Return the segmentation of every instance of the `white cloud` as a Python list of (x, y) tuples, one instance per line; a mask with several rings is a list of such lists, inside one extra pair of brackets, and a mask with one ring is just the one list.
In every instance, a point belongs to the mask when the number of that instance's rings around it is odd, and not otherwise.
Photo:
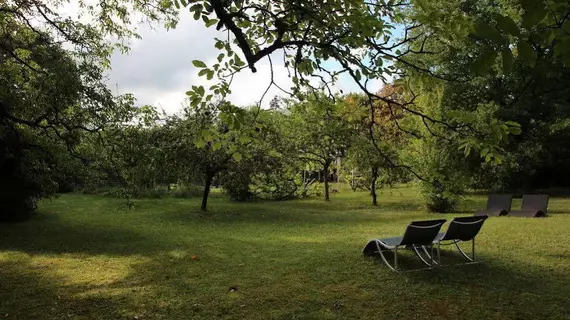
[[(162, 109), (171, 114), (182, 110), (186, 92), (194, 85), (203, 85), (207, 87), (210, 83), (197, 75), (198, 69), (192, 65), (191, 60), (201, 60), (210, 65), (214, 64), (219, 51), (214, 47), (215, 37), (224, 38), (228, 35), (211, 28), (206, 28), (201, 21), (196, 21), (188, 14), (182, 14), (177, 28), (172, 30), (160, 28), (154, 30), (144, 24), (139, 29), (140, 39), (132, 41), (130, 53), (124, 55), (116, 52), (112, 58), (112, 69), (109, 75), (108, 85), (114, 92), (135, 94), (139, 105), (150, 104)], [(271, 70), (268, 60), (264, 59), (256, 64), (257, 72), (253, 73), (248, 69), (244, 69), (234, 77), (231, 88), (232, 92), (228, 99), (233, 103), (240, 106), (252, 105), (258, 102), (267, 88), (271, 78)], [(273, 77), (275, 82), (284, 89), (290, 91), (292, 83), (283, 64), (281, 52), (277, 52), (273, 57)], [(351, 92), (360, 91), (356, 83), (347, 75), (343, 75), (334, 87), (335, 91)], [(286, 95), (276, 87), (272, 87), (265, 96), (263, 104), (266, 107), (275, 95)], [(380, 89), (381, 83), (375, 81), (369, 84), (369, 89), (375, 91)]]
[[(148, 27), (144, 26), (139, 30), (142, 39), (131, 42), (131, 49), (128, 54), (115, 53), (112, 58), (112, 69), (109, 74), (108, 85), (114, 92), (123, 93), (133, 93), (139, 104), (151, 104), (163, 109), (169, 113), (174, 113), (181, 110), (185, 97), (185, 93), (194, 85), (204, 84), (208, 81), (197, 76), (198, 70), (192, 65), (191, 60), (202, 60), (211, 66), (219, 53), (214, 46), (215, 38), (227, 36), (213, 28), (206, 28), (201, 21), (196, 23), (191, 17), (183, 15), (176, 29), (172, 30), (159, 29), (153, 30)], [(231, 87), (232, 93), (228, 98), (235, 105), (250, 105), (258, 102), (269, 84), (271, 77), (270, 67), (268, 61), (260, 61), (256, 66), (258, 71), (254, 74), (247, 68), (235, 76)], [(274, 81), (287, 90), (291, 87), (291, 81), (288, 77), (287, 71), (282, 63), (276, 62), (273, 69)], [(283, 94), (276, 88), (272, 88), (264, 97), (264, 106), (276, 95)]]

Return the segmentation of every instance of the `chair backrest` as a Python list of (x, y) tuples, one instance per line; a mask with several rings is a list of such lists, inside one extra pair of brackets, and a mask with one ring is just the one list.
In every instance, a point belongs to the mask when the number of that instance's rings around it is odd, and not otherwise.
[(430, 245), (434, 240), (438, 234), (441, 227), (446, 221), (445, 219), (440, 219), (436, 220), (412, 221), (408, 226), (404, 234), (401, 244), (404, 245)]
[(490, 210), (492, 209), (497, 210), (502, 210), (507, 211), (507, 212), (511, 210), (512, 199), (512, 195), (508, 194), (491, 194), (493, 195), (489, 195), (487, 203), (487, 209)]
[(523, 211), (539, 211), (546, 215), (547, 211), (549, 197), (545, 194), (536, 194), (532, 195), (523, 195), (521, 209)]
[(479, 232), (483, 224), (488, 217), (489, 216), (484, 215), (482, 216), (457, 217), (452, 220), (445, 234), (440, 240), (455, 240), (468, 241), (473, 239)]

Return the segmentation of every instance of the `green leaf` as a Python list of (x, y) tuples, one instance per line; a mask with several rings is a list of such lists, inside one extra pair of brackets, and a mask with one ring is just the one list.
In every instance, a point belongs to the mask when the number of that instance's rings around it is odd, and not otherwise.
[(242, 155), (239, 153), (237, 152), (232, 154), (232, 158), (237, 162), (240, 162), (242, 158)]
[(201, 96), (203, 96), (205, 94), (205, 90), (203, 86), (199, 86), (196, 90), (196, 94), (197, 93)]
[(238, 68), (239, 67), (245, 66), (245, 62), (243, 62), (236, 54), (235, 60), (235, 64)]
[(242, 20), (242, 21), (238, 23), (238, 26), (242, 28), (247, 28), (251, 27), (252, 24), (251, 23), (248, 19), (246, 19)]
[(532, 67), (534, 67), (534, 66), (536, 62), (537, 55), (536, 53), (531, 46), (531, 45), (524, 41), (519, 41), (517, 44), (517, 49), (519, 57), (525, 61), (526, 63)]
[[(208, 20), (205, 24), (206, 27), (210, 27), (216, 24), (219, 20), (215, 19), (212, 19)], [(217, 47), (217, 44), (216, 45)]]
[(204, 9), (203, 8), (202, 4), (195, 4), (189, 8), (190, 12), (200, 12)]
[(497, 14), (495, 17), (496, 23), (497, 21), (497, 26), (503, 31), (508, 33), (514, 36), (518, 36), (520, 35), (520, 31), (518, 27), (514, 21), (509, 17), (504, 16)]
[(537, 0), (526, 2), (528, 1), (522, 1), (528, 4), (522, 4), (525, 11), (522, 16), (522, 24), (527, 28), (531, 29), (537, 26), (546, 16), (548, 12), (545, 3)]
[(570, 66), (570, 37), (569, 39), (563, 40), (557, 43), (554, 50), (556, 55), (561, 58), (562, 61), (566, 67)]
[(247, 143), (251, 142), (251, 138), (247, 136), (240, 136), (238, 140), (239, 140), (239, 142), (244, 144)]
[(174, 0), (174, 4), (177, 9), (178, 9), (182, 8), (180, 7), (180, 3), (176, 0)]
[(199, 105), (201, 101), (201, 99), (199, 98), (196, 98), (192, 99), (190, 103), (191, 103), (191, 106), (195, 107)]
[(196, 147), (198, 148), (202, 148), (206, 145), (206, 141), (202, 139), (198, 138), (195, 142)]
[(195, 67), (200, 68), (205, 68), (207, 67), (205, 63), (199, 60), (193, 60), (192, 63)]
[(510, 73), (513, 63), (513, 56), (511, 50), (508, 48), (504, 48), (502, 51), (502, 60), (503, 70), (505, 74)]
[[(212, 80), (212, 79), (214, 75), (214, 71), (210, 70), (207, 70), (207, 80)], [(205, 68), (204, 70), (206, 70)]]
[(508, 129), (511, 134), (516, 135), (520, 135), (522, 133), (522, 129), (519, 127), (509, 127), (509, 129)]
[(357, 69), (355, 72), (355, 79), (358, 81), (362, 80), (361, 79), (361, 74), (360, 70)]
[(480, 21), (476, 23), (475, 28), (475, 36), (480, 39), (485, 39), (489, 40), (498, 45), (500, 45), (504, 43), (503, 37), (502, 36), (500, 32), (494, 27), (486, 23)]
[(497, 52), (493, 50), (486, 50), (475, 60), (471, 66), (471, 72), (475, 75), (479, 76), (485, 74), (489, 69), (492, 65), (496, 58), (497, 54)]
[(198, 76), (203, 76), (207, 74), (208, 73), (208, 69), (202, 69), (198, 74)]
[(486, 147), (482, 149), (480, 153), (481, 157), (485, 157), (488, 153), (489, 154), (490, 149), (487, 147)]

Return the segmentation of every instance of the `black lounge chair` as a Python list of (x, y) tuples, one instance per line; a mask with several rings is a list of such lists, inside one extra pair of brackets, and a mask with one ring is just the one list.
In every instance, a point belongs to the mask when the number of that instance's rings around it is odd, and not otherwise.
[(493, 194), (488, 197), (487, 206), (485, 210), (479, 211), (474, 214), (476, 216), (498, 216), (507, 215), (511, 208), (512, 199), (512, 195), (504, 194)]
[[(398, 265), (397, 252), (400, 247), (405, 247), (413, 250), (424, 263), (430, 267), (434, 267), (433, 255), (430, 256), (430, 262), (426, 261), (417, 251), (421, 248), (426, 251), (427, 251), (426, 247), (429, 247), (433, 254), (433, 242), (436, 238), (442, 226), (446, 221), (445, 219), (440, 219), (438, 220), (414, 221), (409, 224), (403, 236), (379, 239), (373, 239), (369, 241), (363, 249), (363, 254), (369, 256), (379, 254), (388, 267), (394, 271), (398, 272)], [(385, 251), (393, 252), (394, 256), (394, 264), (393, 266), (389, 263), (384, 254)]]
[[(462, 256), (470, 262), (475, 262), (475, 238), (478, 234), (483, 224), (488, 217), (489, 216), (473, 216), (469, 217), (457, 217), (452, 220), (446, 232), (438, 234), (438, 235), (434, 241), (438, 255), (437, 263), (441, 265), (441, 257), (440, 255), (441, 245), (455, 245)], [(467, 255), (464, 250), (460, 247), (459, 242), (472, 241), (472, 252), (471, 256)], [(427, 254), (427, 249), (423, 251)]]
[(534, 195), (523, 195), (521, 209), (522, 210), (510, 211), (507, 216), (528, 217), (546, 217), (549, 197), (545, 194), (536, 194)]

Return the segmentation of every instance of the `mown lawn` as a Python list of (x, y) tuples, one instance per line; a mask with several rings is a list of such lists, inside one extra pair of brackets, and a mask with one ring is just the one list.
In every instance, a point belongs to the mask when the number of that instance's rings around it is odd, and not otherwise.
[[(513, 218), (490, 218), (478, 238), (478, 255), (484, 262), (477, 265), (447, 267), (435, 270), (393, 273), (378, 259), (363, 257), (360, 251), (369, 238), (401, 234), (410, 220), (442, 217), (422, 211), (416, 191), (410, 188), (385, 190), (379, 198), (380, 206), (371, 207), (367, 193), (340, 192), (328, 204), (318, 199), (284, 202), (233, 203), (219, 197), (212, 198), (209, 213), (198, 212), (199, 199), (136, 200), (135, 209), (128, 212), (118, 210), (123, 200), (83, 195), (66, 195), (41, 203), (39, 216), (28, 223), (0, 226), (0, 319), (530, 319), (570, 319), (570, 199), (552, 198), (550, 205), (550, 217), (543, 219)], [(462, 208), (467, 212), (484, 206), (484, 196), (472, 196)], [(400, 264), (405, 267), (419, 266), (414, 256), (406, 252)], [(455, 257), (443, 256), (448, 262)], [(444, 215), (449, 220), (455, 215)]]

